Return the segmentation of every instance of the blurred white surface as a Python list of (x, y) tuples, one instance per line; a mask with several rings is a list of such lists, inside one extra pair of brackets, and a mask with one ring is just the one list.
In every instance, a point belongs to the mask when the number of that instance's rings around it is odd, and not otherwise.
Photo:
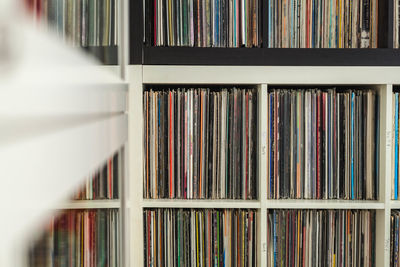
[(70, 49), (55, 37), (47, 35), (38, 25), (34, 25), (23, 18), (13, 0), (0, 0), (0, 75), (0, 243), (0, 266), (23, 266), (27, 242), (53, 209), (66, 199), (86, 175), (101, 164), (110, 155), (127, 141), (127, 119), (125, 114), (127, 86), (120, 79), (101, 68), (96, 62), (77, 50)]

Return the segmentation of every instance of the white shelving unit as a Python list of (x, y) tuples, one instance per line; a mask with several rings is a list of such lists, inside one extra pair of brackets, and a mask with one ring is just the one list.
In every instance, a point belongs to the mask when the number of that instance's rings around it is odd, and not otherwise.
[[(390, 266), (390, 215), (391, 209), (400, 209), (400, 201), (394, 201), (390, 199), (392, 166), (391, 155), (392, 123), (392, 84), (400, 84), (400, 67), (266, 67), (244, 66), (128, 66), (128, 79), (130, 83), (129, 106), (129, 157), (130, 175), (129, 200), (131, 208), (130, 220), (131, 230), (130, 239), (132, 244), (130, 252), (131, 258), (131, 266), (143, 266), (143, 209), (148, 208), (250, 208), (259, 210), (259, 225), (258, 229), (259, 243), (259, 266), (267, 267), (267, 215), (268, 209), (370, 209), (376, 211), (376, 266)], [(259, 199), (254, 201), (216, 200), (181, 200), (143, 199), (143, 146), (143, 114), (142, 99), (143, 87), (148, 84), (181, 84), (200, 85), (205, 84), (253, 85), (259, 89), (259, 130), (258, 171)], [(267, 199), (267, 124), (267, 100), (266, 96), (269, 85), (347, 85), (351, 86), (358, 85), (376, 89), (380, 95), (379, 182), (379, 199), (375, 201), (327, 200), (298, 200), (294, 199), (272, 200)]]
[[(102, 70), (81, 64), (79, 69), (63, 66), (50, 66), (41, 71), (20, 67), (17, 74), (2, 82), (2, 90), (0, 90), (0, 123), (2, 130), (0, 134), (0, 159), (2, 163), (3, 183), (0, 209), (4, 217), (1, 223), (2, 235), (0, 265), (9, 266), (26, 266), (28, 239), (37, 233), (45, 221), (55, 210), (85, 208), (121, 208), (123, 202), (119, 201), (90, 203), (86, 202), (66, 203), (65, 201), (73, 190), (80, 184), (83, 178), (95, 169), (119, 148), (126, 145), (128, 134), (127, 129), (126, 98), (128, 87), (126, 83)], [(45, 79), (49, 72), (53, 75), (52, 79)], [(3, 247), (3, 243), (11, 248)]]

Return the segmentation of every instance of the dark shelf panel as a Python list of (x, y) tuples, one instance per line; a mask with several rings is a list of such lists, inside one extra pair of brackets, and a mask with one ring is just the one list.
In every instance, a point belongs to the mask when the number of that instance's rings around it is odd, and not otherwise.
[(207, 48), (185, 47), (143, 47), (143, 64), (148, 65), (241, 65), (276, 66), (400, 66), (400, 49), (380, 48), (382, 49), (292, 49), (270, 48)]
[(80, 47), (84, 50), (98, 59), (105, 65), (118, 65), (118, 46), (89, 46), (87, 47)]

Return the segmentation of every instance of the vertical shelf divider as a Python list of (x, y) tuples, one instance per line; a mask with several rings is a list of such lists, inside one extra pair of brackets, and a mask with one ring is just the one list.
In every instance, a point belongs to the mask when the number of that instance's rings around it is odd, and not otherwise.
[(130, 178), (132, 179), (129, 184), (130, 195), (129, 196), (131, 204), (129, 211), (130, 217), (130, 238), (129, 236), (131, 247), (129, 256), (131, 261), (129, 266), (143, 266), (143, 253), (144, 249), (143, 242), (143, 100), (143, 83), (142, 71), (143, 69), (141, 65), (135, 65), (130, 67), (129, 78), (130, 83), (128, 108), (129, 112), (129, 126), (128, 130), (129, 134), (129, 154)]
[(258, 162), (259, 170), (258, 174), (259, 184), (259, 197), (261, 206), (260, 213), (260, 227), (259, 231), (260, 235), (260, 247), (259, 254), (261, 266), (266, 266), (267, 260), (267, 208), (266, 204), (267, 196), (267, 152), (268, 151), (267, 144), (267, 121), (268, 113), (267, 88), (268, 90), (267, 84), (262, 84), (259, 86), (258, 99), (258, 143), (259, 147), (258, 149), (259, 153)]
[(379, 175), (381, 183), (380, 186), (379, 199), (385, 203), (385, 209), (383, 210), (377, 211), (376, 224), (376, 263), (383, 263), (383, 266), (390, 266), (390, 217), (391, 209), (390, 205), (391, 195), (392, 161), (392, 92), (392, 84), (385, 84), (381, 89), (380, 112), (380, 160), (380, 171)]

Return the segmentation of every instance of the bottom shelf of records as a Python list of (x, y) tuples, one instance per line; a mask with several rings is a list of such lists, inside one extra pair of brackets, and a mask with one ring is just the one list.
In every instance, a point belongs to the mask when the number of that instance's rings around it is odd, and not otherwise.
[(391, 213), (391, 220), (390, 226), (391, 224), (390, 241), (390, 245), (391, 243), (390, 250), (390, 266), (400, 266), (400, 214), (400, 210), (392, 210)]
[[(144, 253), (143, 262), (145, 267), (156, 266), (286, 266), (381, 266), (381, 251), (382, 227), (381, 223), (384, 211), (372, 209), (329, 209), (321, 207), (316, 209), (267, 209), (265, 213), (261, 213), (262, 209), (223, 209), (201, 208), (144, 208), (143, 213), (144, 241), (143, 245)], [(400, 254), (400, 212), (397, 212), (397, 242), (394, 248), (392, 243), (392, 251), (399, 251), (397, 255), (391, 257), (397, 259)], [(266, 236), (266, 246), (262, 244), (264, 239), (262, 235)]]
[(180, 266), (259, 266), (258, 249), (257, 243), (258, 238), (258, 214), (256, 210), (250, 209), (156, 209), (144, 209), (144, 266), (148, 267), (153, 266), (161, 266), (165, 267)]
[(267, 222), (268, 226), (268, 248), (267, 255), (268, 266), (375, 266), (376, 227), (375, 210), (303, 210), (277, 210), (269, 210)]
[(82, 210), (65, 210), (53, 217), (43, 233), (32, 243), (29, 254), (28, 266), (32, 267), (53, 266), (101, 266), (116, 267), (121, 266), (120, 244), (120, 220), (119, 209), (84, 209)]

